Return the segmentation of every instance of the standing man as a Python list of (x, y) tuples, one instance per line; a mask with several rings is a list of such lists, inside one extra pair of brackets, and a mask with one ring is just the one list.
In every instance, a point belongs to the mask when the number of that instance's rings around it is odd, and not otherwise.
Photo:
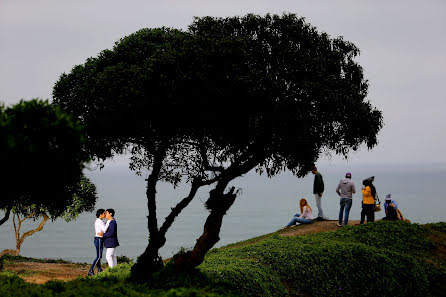
[(102, 233), (105, 232), (105, 223), (101, 220), (105, 218), (105, 210), (103, 209), (98, 209), (96, 213), (97, 218), (94, 225), (95, 227), (95, 232), (94, 243), (96, 250), (96, 257), (88, 273), (88, 276), (93, 276), (94, 274), (94, 270), (96, 266), (98, 267), (98, 271), (96, 272), (102, 272), (101, 263), (102, 254), (103, 250), (103, 245), (104, 247)]
[(348, 224), (349, 213), (352, 205), (352, 195), (356, 193), (354, 182), (351, 179), (351, 172), (347, 172), (344, 179), (340, 180), (340, 181), (336, 189), (337, 194), (340, 196), (340, 209), (338, 222), (337, 226), (340, 227), (342, 226), (342, 219), (344, 212), (345, 208), (344, 225), (347, 226)]
[(108, 264), (109, 268), (115, 267), (117, 264), (116, 249), (119, 245), (117, 234), (117, 224), (114, 218), (115, 210), (110, 208), (106, 210), (105, 215), (108, 221), (106, 225), (106, 232), (102, 234), (104, 240), (104, 244), (107, 249), (106, 253), (106, 257)]
[(318, 210), (318, 217), (315, 219), (319, 221), (326, 220), (328, 219), (324, 216), (324, 214), (322, 208), (321, 199), (323, 194), (324, 188), (324, 184), (322, 176), (317, 170), (317, 169), (316, 165), (311, 172), (315, 175), (314, 179), (313, 190), (313, 194), (315, 195), (316, 203)]

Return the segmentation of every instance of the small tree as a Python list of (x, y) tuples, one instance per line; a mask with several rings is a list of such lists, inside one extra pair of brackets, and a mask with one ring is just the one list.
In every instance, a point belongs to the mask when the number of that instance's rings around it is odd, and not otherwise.
[[(79, 184), (78, 188), (71, 204), (67, 206), (64, 212), (60, 214), (59, 211), (55, 213), (48, 209), (43, 207), (38, 208), (36, 205), (17, 205), (12, 208), (13, 218), (13, 223), (16, 240), (16, 250), (5, 250), (0, 253), (0, 256), (7, 254), (19, 255), (21, 247), (25, 239), (33, 234), (42, 230), (45, 224), (50, 218), (54, 220), (60, 217), (68, 222), (76, 219), (81, 213), (93, 211), (97, 200), (96, 189), (95, 185), (90, 182), (89, 179), (83, 176)], [(22, 233), (21, 232), (22, 223), (29, 219), (34, 221), (42, 219), (42, 220), (36, 228)]]
[[(132, 278), (145, 279), (163, 267), (158, 251), (166, 242), (165, 234), (177, 215), (189, 204), (201, 186), (213, 184), (206, 205), (210, 212), (203, 231), (193, 250), (175, 257), (175, 264), (178, 270), (192, 269), (201, 263), (207, 251), (218, 242), (223, 217), (238, 195), (229, 182), (255, 168), (272, 176), (289, 169), (297, 176), (305, 176), (323, 151), (331, 151), (346, 156), (362, 144), (370, 148), (376, 145), (378, 132), (382, 126), (382, 114), (365, 101), (368, 85), (363, 77), (362, 68), (353, 60), (360, 52), (354, 45), (340, 38), (333, 39), (292, 14), (226, 18), (197, 18), (187, 32), (171, 29), (143, 29), (117, 42), (113, 50), (106, 50), (61, 77), (53, 90), (54, 102), (73, 114), (86, 125), (89, 151), (101, 160), (128, 149), (133, 153), (130, 168), (138, 173), (144, 168), (150, 171), (147, 181), (147, 195), (149, 240), (147, 248), (132, 268)], [(158, 181), (167, 181), (176, 186), (183, 179), (192, 185), (188, 196), (175, 206), (159, 228), (156, 209), (156, 186)]]
[(0, 209), (5, 210), (5, 215), (0, 222), (0, 226), (8, 220), (12, 209), (27, 208), (31, 206), (37, 210), (43, 209), (54, 217), (61, 216), (66, 210), (68, 206), (73, 205), (80, 182), (87, 182), (82, 176), (82, 171), (90, 158), (84, 150), (85, 139), (82, 134), (82, 126), (63, 110), (56, 106), (44, 101), (35, 99), (28, 101), (23, 101), (11, 107), (0, 106), (0, 179), (3, 185), (0, 197)]

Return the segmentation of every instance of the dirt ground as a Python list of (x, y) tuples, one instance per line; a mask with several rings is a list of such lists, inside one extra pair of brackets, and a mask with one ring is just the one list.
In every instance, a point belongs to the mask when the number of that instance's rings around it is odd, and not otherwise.
[[(333, 220), (326, 221), (316, 221), (312, 224), (302, 224), (283, 229), (280, 233), (281, 236), (296, 236), (303, 235), (320, 232), (331, 231), (335, 231), (341, 228), (337, 226), (337, 221)], [(359, 224), (360, 220), (349, 220), (349, 225), (354, 225)]]
[(41, 284), (54, 280), (66, 281), (73, 280), (80, 276), (83, 277), (87, 276), (90, 265), (84, 264), (72, 264), (50, 263), (26, 262), (15, 262), (13, 263), (5, 264), (5, 268), (10, 271), (16, 272), (21, 278), (30, 283)]
[[(15, 272), (27, 282), (38, 284), (42, 284), (54, 280), (66, 281), (73, 280), (79, 277), (83, 277), (87, 276), (90, 265), (88, 264), (45, 263), (31, 262), (14, 262), (10, 263), (5, 263), (5, 269)], [(341, 227), (337, 227), (337, 221), (316, 221), (312, 224), (304, 224), (283, 229), (279, 232), (281, 236), (297, 236), (319, 232), (334, 231), (338, 230)], [(359, 224), (359, 221), (350, 221), (349, 224), (352, 225)]]

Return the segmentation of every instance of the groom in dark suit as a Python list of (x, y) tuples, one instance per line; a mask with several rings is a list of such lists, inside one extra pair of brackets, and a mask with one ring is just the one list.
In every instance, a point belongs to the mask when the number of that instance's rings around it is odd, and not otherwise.
[(106, 257), (109, 267), (115, 267), (117, 264), (116, 249), (119, 245), (117, 234), (117, 224), (114, 218), (115, 210), (110, 208), (111, 209), (107, 209), (105, 213), (107, 221), (106, 226), (106, 230), (103, 234), (104, 241), (104, 245), (107, 249), (106, 253)]

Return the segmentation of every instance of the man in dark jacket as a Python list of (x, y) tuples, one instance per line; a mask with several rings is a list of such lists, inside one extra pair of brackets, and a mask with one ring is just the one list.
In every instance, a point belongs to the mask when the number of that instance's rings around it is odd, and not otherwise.
[(311, 172), (315, 175), (314, 179), (313, 190), (313, 194), (315, 195), (316, 203), (318, 210), (318, 217), (315, 219), (320, 221), (323, 220), (327, 220), (327, 219), (324, 215), (322, 208), (321, 200), (324, 190), (324, 184), (322, 176), (317, 170), (317, 169), (316, 165)]
[(113, 267), (117, 265), (116, 248), (119, 244), (117, 234), (117, 224), (114, 218), (115, 210), (110, 208), (106, 210), (106, 219), (108, 220), (106, 226), (106, 232), (103, 233), (104, 245), (107, 249), (106, 253), (106, 257), (109, 268)]

